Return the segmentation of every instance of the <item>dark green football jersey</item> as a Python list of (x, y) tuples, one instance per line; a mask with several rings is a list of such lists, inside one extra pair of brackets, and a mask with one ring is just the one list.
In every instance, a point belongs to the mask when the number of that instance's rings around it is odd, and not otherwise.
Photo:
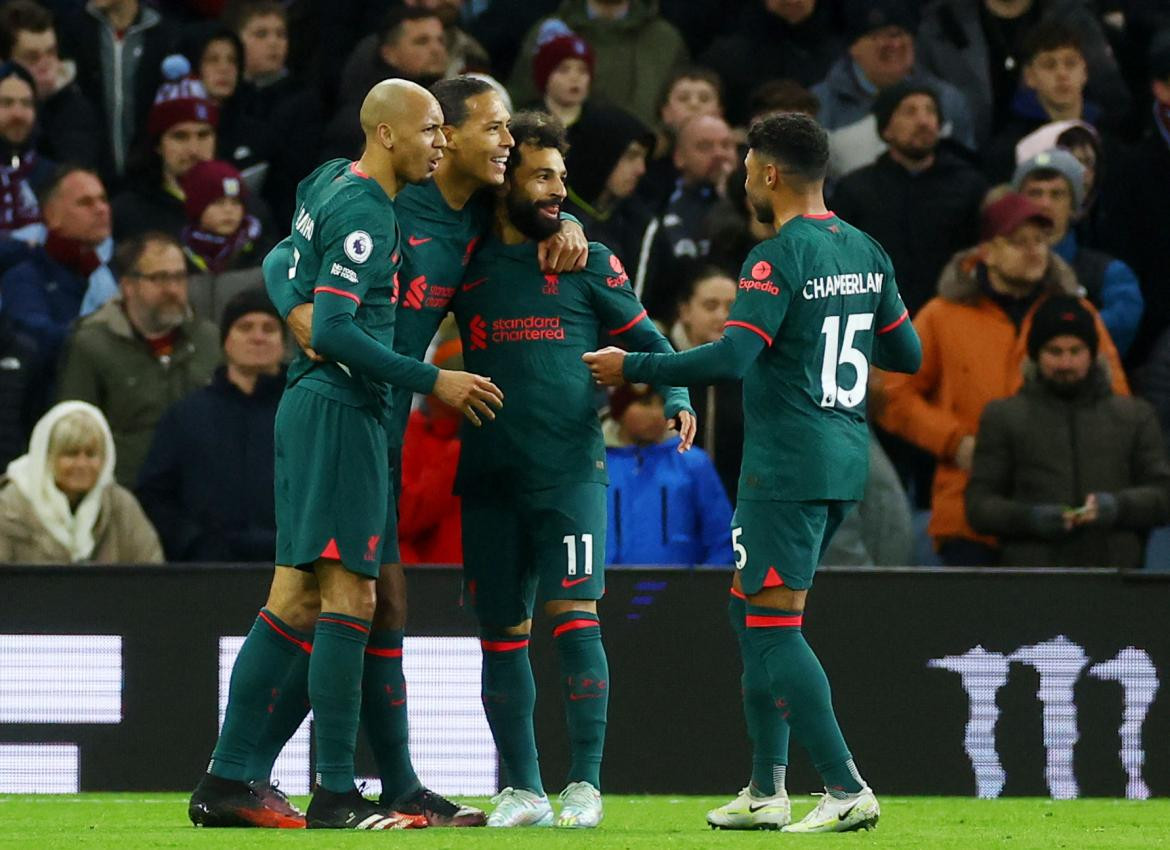
[(742, 267), (737, 295), (727, 325), (749, 329), (768, 343), (744, 376), (744, 452), (738, 493), (740, 499), (817, 500), (854, 500), (862, 498), (867, 475), (869, 431), (866, 422), (867, 380), (875, 335), (906, 320), (906, 310), (898, 293), (892, 265), (882, 247), (866, 234), (830, 214), (823, 217), (802, 216), (785, 223), (776, 236), (756, 245)]
[[(394, 204), (405, 243), (400, 277), (401, 289), (395, 328), (394, 350), (402, 354), (422, 361), (441, 322), (446, 314), (472, 255), (482, 235), (488, 231), (491, 213), (491, 196), (483, 191), (474, 195), (462, 210), (451, 209), (433, 179), (423, 183), (404, 187), (395, 198)], [(409, 389), (395, 386), (393, 393), (393, 424), (387, 433), (392, 449), (400, 448), (411, 406), (412, 394)]]
[[(299, 184), (291, 241), (291, 253), (288, 277), (299, 301), (313, 301), (319, 291), (352, 300), (358, 306), (353, 320), (359, 329), (387, 348), (393, 347), (398, 285), (398, 271), (401, 258), (400, 235), (393, 203), (376, 181), (358, 171), (352, 161), (339, 159), (326, 162)], [(307, 388), (345, 403), (369, 406), (387, 418), (391, 407), (390, 384), (353, 373), (342, 363), (314, 363), (299, 349), (288, 372), (288, 386), (300, 383)]]
[(660, 337), (633, 291), (619, 260), (603, 245), (592, 242), (585, 270), (557, 275), (541, 273), (537, 260), (537, 246), (533, 241), (509, 246), (491, 237), (473, 257), (453, 304), (462, 339), (466, 369), (492, 378), (505, 394), (504, 408), (480, 428), (465, 426), (456, 483), (457, 492), (494, 492), (503, 487), (532, 490), (580, 482), (608, 483), (604, 442), (597, 413), (597, 390), (582, 354), (595, 349), (602, 338), (639, 348)]

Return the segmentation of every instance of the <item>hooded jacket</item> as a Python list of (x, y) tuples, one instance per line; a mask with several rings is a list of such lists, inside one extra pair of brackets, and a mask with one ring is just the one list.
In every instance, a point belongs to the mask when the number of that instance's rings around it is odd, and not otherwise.
[[(688, 52), (684, 41), (677, 29), (660, 15), (657, 0), (631, 0), (629, 11), (624, 18), (613, 20), (590, 17), (586, 0), (564, 0), (553, 15), (588, 42), (596, 57), (595, 72), (591, 84), (591, 97), (625, 108), (649, 126), (656, 123), (656, 113), (664, 89), (673, 71), (688, 61)], [(540, 98), (533, 80), (532, 63), (542, 20), (529, 30), (520, 49), (508, 86), (515, 103), (528, 103)]]
[(59, 398), (85, 400), (103, 410), (112, 432), (117, 452), (116, 479), (125, 486), (132, 486), (149, 448), (155, 426), (168, 406), (208, 383), (221, 358), (218, 328), (190, 313), (177, 331), (173, 354), (156, 357), (145, 340), (132, 328), (119, 295), (79, 322), (65, 346), (59, 378)]
[[(886, 401), (876, 418), (881, 427), (924, 449), (938, 459), (932, 487), (932, 511), (928, 532), (937, 542), (950, 538), (976, 539), (989, 544), (995, 540), (977, 535), (967, 522), (963, 500), (969, 475), (953, 462), (962, 437), (977, 434), (979, 418), (988, 402), (1012, 395), (1020, 388), (1032, 315), (1045, 295), (1058, 293), (1084, 296), (1069, 265), (1050, 253), (1048, 270), (1039, 285), (1040, 298), (1031, 305), (1018, 328), (1005, 311), (983, 292), (977, 279), (978, 248), (957, 254), (940, 275), (938, 295), (926, 304), (913, 321), (923, 346), (923, 363), (917, 374), (882, 373)], [(1122, 396), (1130, 393), (1117, 351), (1094, 307), (1082, 298), (1085, 307), (1093, 313), (1100, 340), (1100, 351), (1109, 363), (1114, 391)]]
[[(102, 412), (84, 402), (63, 402), (50, 409), (34, 427), (28, 453), (9, 463), (7, 474), (0, 478), (0, 563), (161, 563), (162, 552), (158, 537), (132, 494), (112, 481), (117, 451)], [(54, 427), (63, 417), (76, 412), (86, 412), (97, 422), (104, 437), (104, 464), (93, 487), (72, 510), (64, 493), (56, 486), (49, 456), (50, 439)]]
[[(1170, 521), (1170, 467), (1155, 413), (1147, 401), (1113, 394), (1107, 364), (1099, 359), (1075, 396), (1061, 397), (1039, 378), (1034, 362), (1029, 361), (1024, 386), (1017, 395), (989, 403), (982, 416), (971, 478), (966, 494), (967, 515), (975, 529), (1000, 538), (1000, 564), (1008, 566), (1139, 568), (1144, 562), (1146, 536), (1151, 528)], [(1117, 500), (1117, 517), (1104, 517), (1101, 522), (1048, 536), (1038, 534), (1030, 519), (1034, 505), (1082, 506), (1091, 493), (1107, 493)]]

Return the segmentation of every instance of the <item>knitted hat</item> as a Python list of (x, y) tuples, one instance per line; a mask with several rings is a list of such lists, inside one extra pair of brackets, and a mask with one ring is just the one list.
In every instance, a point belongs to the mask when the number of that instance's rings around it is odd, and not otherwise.
[(273, 316), (283, 325), (283, 321), (279, 313), (271, 302), (265, 290), (260, 287), (243, 290), (228, 300), (223, 309), (221, 317), (220, 330), (221, 346), (226, 339), (233, 325), (244, 316), (253, 313), (262, 313)]
[(148, 115), (147, 130), (151, 138), (157, 138), (179, 122), (200, 122), (218, 126), (219, 107), (211, 100), (202, 84), (197, 78), (191, 77), (191, 64), (186, 58), (177, 53), (164, 58), (162, 69), (165, 81), (159, 88)]
[(1027, 342), (1028, 354), (1031, 359), (1036, 360), (1041, 349), (1051, 340), (1061, 335), (1070, 335), (1083, 340), (1094, 358), (1097, 354), (1099, 339), (1094, 317), (1078, 298), (1070, 295), (1054, 295), (1044, 300), (1034, 314)]
[(861, 38), (877, 30), (892, 26), (898, 26), (913, 35), (917, 28), (918, 19), (913, 5), (905, 0), (846, 0), (843, 4), (844, 36), (845, 43), (851, 45)]
[(884, 132), (894, 113), (905, 99), (911, 95), (920, 94), (929, 96), (933, 101), (941, 123), (945, 120), (942, 115), (942, 109), (938, 94), (932, 87), (924, 84), (905, 81), (889, 87), (880, 91), (873, 104), (872, 111), (875, 116), (879, 135)]
[(1083, 203), (1085, 194), (1084, 183), (1085, 168), (1073, 154), (1061, 148), (1053, 148), (1036, 155), (1017, 166), (1012, 179), (1012, 187), (1019, 192), (1025, 180), (1037, 172), (1054, 172), (1065, 179), (1069, 184), (1073, 197), (1073, 210), (1078, 210)]
[(621, 418), (631, 405), (636, 402), (653, 396), (657, 393), (650, 384), (624, 384), (614, 389), (610, 396), (609, 403), (609, 414), (612, 419), (619, 422)]
[(197, 225), (205, 209), (220, 198), (235, 198), (243, 202), (248, 193), (247, 187), (239, 171), (227, 162), (216, 160), (211, 160), (198, 163), (189, 169), (178, 181), (185, 195), (185, 212), (189, 221)]
[(27, 83), (35, 94), (36, 88), (35, 80), (25, 67), (14, 61), (0, 62), (0, 81), (15, 76)]
[(981, 240), (985, 242), (996, 237), (1009, 235), (1026, 222), (1033, 221), (1051, 228), (1054, 224), (1050, 217), (1028, 198), (1015, 192), (1008, 192), (998, 200), (984, 208), (981, 215)]
[(533, 59), (533, 78), (537, 89), (542, 95), (545, 91), (548, 79), (562, 61), (574, 58), (583, 60), (587, 65), (590, 76), (594, 75), (595, 59), (592, 50), (584, 38), (566, 29), (542, 42), (538, 42), (538, 47)]

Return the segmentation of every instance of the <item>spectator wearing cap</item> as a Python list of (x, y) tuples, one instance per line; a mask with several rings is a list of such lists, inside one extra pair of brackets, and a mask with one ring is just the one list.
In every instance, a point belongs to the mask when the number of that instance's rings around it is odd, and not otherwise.
[(1131, 353), (1131, 361), (1142, 363), (1159, 339), (1170, 330), (1170, 286), (1166, 283), (1170, 266), (1170, 241), (1167, 237), (1167, 224), (1170, 220), (1170, 125), (1170, 28), (1156, 35), (1151, 44), (1148, 60), (1148, 80), (1153, 99), (1150, 122), (1142, 138), (1121, 162), (1117, 181), (1105, 187), (1108, 210), (1107, 246), (1132, 267), (1144, 287), (1145, 309), (1142, 325)]
[(262, 288), (238, 292), (224, 307), (219, 336), (224, 363), (216, 369), (209, 385), (195, 390), (166, 409), (160, 419), (137, 481), (136, 493), (161, 536), (168, 561), (271, 561), (275, 546), (273, 425), (284, 386), (284, 333), (281, 319)]
[(837, 215), (876, 238), (890, 256), (897, 271), (899, 291), (912, 317), (933, 296), (941, 269), (954, 254), (978, 239), (980, 203), (988, 186), (978, 170), (939, 144), (942, 121), (939, 102), (932, 87), (903, 82), (880, 92), (873, 107), (878, 131), (888, 149), (872, 164), (850, 173), (837, 184), (831, 196), (831, 205)]
[(589, 96), (591, 79), (594, 72), (594, 56), (592, 50), (584, 39), (566, 29), (562, 32), (554, 30), (550, 38), (540, 43), (533, 59), (533, 78), (535, 86), (541, 97), (540, 106), (559, 120), (568, 129), (580, 118), (583, 107)]
[(984, 149), (984, 169), (993, 183), (1009, 179), (1017, 162), (1016, 149), (1022, 139), (1052, 121), (1082, 120), (1099, 128), (1102, 117), (1101, 107), (1084, 96), (1088, 80), (1088, 66), (1079, 33), (1063, 22), (1043, 22), (1030, 31), (1023, 47), (1024, 58), (1019, 89), (1012, 99), (1007, 120)]
[(634, 285), (652, 317), (667, 323), (673, 320), (673, 311), (679, 296), (681, 261), (706, 259), (711, 249), (706, 220), (726, 192), (728, 178), (735, 169), (738, 157), (731, 129), (722, 118), (711, 115), (699, 115), (689, 119), (680, 130), (672, 157), (679, 176), (665, 207), (647, 228), (640, 254)]
[(168, 406), (209, 382), (221, 356), (216, 326), (193, 315), (188, 302), (186, 264), (180, 244), (172, 235), (161, 232), (149, 232), (119, 242), (111, 265), (119, 282), (120, 294), (74, 326), (64, 348), (58, 386), (59, 398), (85, 400), (101, 409), (109, 423), (117, 450), (116, 478), (124, 486), (132, 486), (149, 447), (155, 426)]
[(594, 52), (596, 65), (590, 90), (595, 98), (628, 111), (649, 127), (654, 124), (656, 109), (671, 73), (689, 60), (686, 45), (678, 29), (659, 14), (656, 0), (562, 0), (553, 15), (534, 25), (525, 37), (508, 86), (516, 103), (528, 103), (538, 99), (531, 62), (546, 26), (565, 27), (585, 40)]
[(845, 47), (833, 16), (833, 3), (828, 0), (797, 0), (793, 2), (777, 3), (766, 0), (749, 0), (743, 7), (732, 29), (727, 34), (715, 39), (700, 57), (700, 64), (710, 68), (721, 78), (727, 95), (725, 116), (736, 126), (750, 124), (751, 113), (750, 94), (764, 80), (789, 79), (809, 88), (824, 79), (833, 63), (842, 53)]
[(29, 258), (10, 269), (0, 279), (0, 311), (36, 345), (37, 374), (45, 389), (46, 399), (51, 398), (59, 354), (72, 325), (78, 318), (90, 315), (117, 294), (117, 283), (108, 265), (113, 253), (110, 208), (105, 189), (96, 173), (76, 166), (62, 166), (54, 175), (43, 194), (44, 223), (48, 232), (43, 244), (31, 250)]
[(1004, 566), (1140, 568), (1143, 564), (1149, 530), (1170, 520), (1170, 464), (1154, 410), (1146, 400), (1114, 394), (1107, 363), (1098, 356), (1099, 334), (1095, 318), (1077, 297), (1055, 296), (1047, 299), (1035, 312), (1027, 340), (1028, 359), (1023, 387), (1012, 397), (989, 402), (981, 417), (966, 502), (967, 514), (973, 529), (999, 539), (998, 563)]
[[(52, 161), (41, 154), (37, 144), (37, 117), (34, 79), (22, 65), (10, 61), (0, 64), (0, 234), (8, 236), (41, 222), (41, 210), (38, 195), (51, 179), (56, 167)], [(24, 232), (18, 232), (16, 236), (24, 236)]]
[[(399, 541), (403, 563), (426, 564), (462, 564), (460, 499), (453, 491), (461, 444), (459, 433), (462, 414), (433, 395), (428, 395), (409, 416), (404, 438), (402, 457), (401, 494), (399, 498)], [(461, 370), (463, 365), (461, 340), (445, 326), (440, 331), (440, 340), (430, 360), (440, 369)]]
[(981, 147), (1009, 120), (1011, 103), (1018, 90), (1025, 56), (1024, 43), (1030, 29), (1040, 22), (1058, 21), (1073, 28), (1079, 35), (1088, 66), (1090, 95), (1099, 103), (1108, 105), (1113, 117), (1123, 116), (1133, 101), (1099, 17), (1091, 4), (1077, 0), (941, 0), (925, 5), (918, 33), (918, 55), (925, 69), (948, 81), (966, 93), (972, 110), (978, 143)]
[(61, 45), (64, 55), (73, 57), (77, 66), (77, 79), (86, 97), (99, 110), (101, 127), (106, 138), (103, 152), (107, 155), (101, 172), (106, 183), (117, 188), (126, 172), (134, 144), (147, 124), (156, 93), (162, 80), (161, 63), (175, 45), (177, 32), (158, 11), (137, 0), (97, 0), (61, 19)]
[(1126, 264), (1103, 252), (1081, 246), (1072, 224), (1084, 204), (1084, 168), (1074, 155), (1057, 147), (1038, 154), (1017, 166), (1012, 181), (1015, 190), (1032, 200), (1054, 223), (1050, 238), (1054, 252), (1071, 266), (1088, 298), (1098, 310), (1119, 352), (1125, 357), (1137, 334), (1144, 304), (1138, 279)]
[[(881, 372), (885, 400), (876, 418), (881, 427), (933, 455), (937, 461), (932, 488), (932, 512), (928, 530), (943, 561), (949, 565), (989, 565), (997, 560), (993, 537), (978, 534), (967, 522), (963, 502), (974, 452), (979, 418), (988, 402), (1011, 395), (1020, 388), (1028, 334), (1036, 307), (1052, 295), (1082, 296), (1071, 267), (1050, 250), (1052, 220), (1028, 198), (1010, 191), (982, 211), (980, 244), (955, 256), (939, 277), (938, 294), (921, 309), (913, 322), (923, 344), (923, 365), (915, 376)], [(1109, 363), (1114, 392), (1128, 395), (1128, 386), (1117, 351), (1093, 306), (1083, 301), (1098, 330), (1101, 351)]]
[(873, 106), (879, 92), (902, 82), (929, 86), (936, 94), (942, 118), (941, 135), (972, 151), (976, 150), (974, 129), (965, 96), (952, 85), (926, 71), (916, 64), (914, 33), (917, 17), (915, 7), (906, 0), (844, 0), (845, 32), (849, 51), (834, 63), (823, 80), (811, 89), (820, 101), (819, 121), (830, 133), (830, 175), (838, 177), (870, 162), (881, 152), (874, 143), (877, 135)]
[(41, 131), (38, 146), (46, 156), (58, 162), (69, 162), (95, 168), (101, 165), (105, 138), (96, 108), (82, 92), (77, 82), (76, 62), (61, 59), (52, 13), (33, 0), (9, 0), (0, 10), (0, 59), (15, 61), (25, 67), (34, 78), (38, 108), (38, 123)]
[(732, 508), (710, 457), (698, 446), (680, 454), (678, 435), (669, 433), (661, 396), (647, 384), (628, 384), (614, 390), (609, 401), (609, 419), (605, 425), (607, 468), (609, 476), (606, 564), (729, 564), (733, 562), (730, 533)]
[(638, 258), (643, 235), (652, 217), (651, 212), (635, 194), (635, 190), (646, 169), (646, 159), (653, 149), (654, 133), (631, 114), (617, 108), (587, 105), (578, 121), (568, 130), (569, 150), (566, 156), (566, 169), (568, 173), (567, 198), (561, 208), (578, 218), (590, 240), (604, 243), (612, 249), (626, 267), (633, 268)]

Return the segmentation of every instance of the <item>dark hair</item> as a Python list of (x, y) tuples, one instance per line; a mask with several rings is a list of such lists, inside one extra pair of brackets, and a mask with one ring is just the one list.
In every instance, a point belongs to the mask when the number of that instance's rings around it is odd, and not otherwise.
[(99, 174), (92, 168), (73, 162), (67, 162), (56, 167), (49, 179), (40, 189), (38, 193), (38, 200), (42, 208), (49, 203), (58, 192), (65, 179), (76, 172), (82, 172), (90, 175), (102, 182)]
[(729, 274), (727, 270), (709, 261), (690, 258), (680, 258), (678, 268), (683, 284), (678, 292), (677, 303), (682, 304), (690, 300), (694, 295), (700, 283), (706, 280), (717, 277), (731, 279), (734, 285), (734, 275)]
[(151, 230), (130, 237), (118, 243), (110, 264), (111, 269), (116, 278), (120, 280), (134, 269), (150, 244), (160, 244), (173, 247), (182, 252), (182, 246), (173, 234), (158, 230)]
[(401, 36), (406, 22), (434, 18), (443, 22), (437, 11), (424, 9), (419, 7), (398, 6), (390, 9), (383, 18), (378, 29), (380, 45), (395, 43)]
[(41, 5), (31, 0), (9, 0), (0, 10), (0, 58), (9, 59), (16, 43), (19, 32), (25, 31), (39, 33), (52, 29), (54, 21), (52, 14)]
[(766, 80), (749, 93), (749, 114), (754, 117), (777, 112), (803, 112), (815, 116), (820, 110), (820, 102), (816, 95), (796, 81), (788, 78)]
[(268, 16), (279, 16), (288, 26), (288, 12), (284, 5), (278, 0), (246, 0), (225, 16), (234, 30), (238, 33), (254, 18)]
[(1082, 40), (1078, 32), (1062, 22), (1056, 21), (1044, 21), (1032, 28), (1025, 37), (1021, 48), (1024, 64), (1031, 64), (1039, 54), (1064, 48), (1071, 48), (1077, 51), (1083, 58), (1085, 53)]
[(825, 177), (829, 156), (828, 134), (813, 118), (801, 113), (780, 113), (759, 118), (752, 123), (747, 136), (748, 146), (758, 154), (775, 161), (784, 167), (780, 170), (792, 172), (800, 179), (809, 183), (821, 181)]
[(439, 80), (430, 87), (430, 91), (438, 101), (444, 116), (444, 123), (456, 127), (461, 126), (467, 118), (469, 112), (467, 102), (471, 98), (495, 90), (490, 84), (479, 78), (463, 75), (452, 78)]
[(510, 176), (520, 164), (522, 155), (521, 146), (526, 145), (539, 149), (556, 148), (563, 156), (569, 151), (566, 130), (560, 121), (546, 112), (534, 110), (526, 110), (513, 115), (509, 128), (515, 144), (510, 151), (506, 167), (506, 175)]
[(674, 87), (680, 80), (699, 80), (707, 82), (714, 88), (721, 107), (724, 103), (724, 89), (723, 82), (718, 73), (707, 67), (696, 65), (690, 65), (681, 67), (672, 73), (663, 89), (658, 106), (659, 113), (667, 103)]
[(197, 38), (185, 43), (182, 52), (190, 62), (192, 67), (192, 73), (198, 78), (201, 74), (201, 67), (204, 55), (211, 44), (217, 42), (227, 42), (231, 44), (235, 53), (236, 64), (241, 74), (241, 81), (245, 53), (242, 41), (236, 30), (226, 26), (221, 26), (209, 31), (197, 31)]

